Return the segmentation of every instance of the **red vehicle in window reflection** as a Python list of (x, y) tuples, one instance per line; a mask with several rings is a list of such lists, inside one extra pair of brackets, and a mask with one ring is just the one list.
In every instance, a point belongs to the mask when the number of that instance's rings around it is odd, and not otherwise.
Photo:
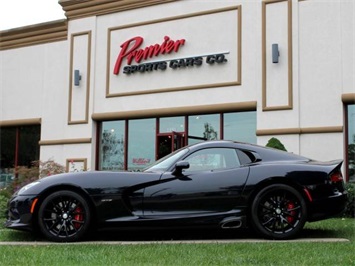
[(109, 228), (138, 228), (142, 229), (171, 228), (222, 228), (229, 231), (238, 228), (251, 227), (263, 237), (274, 239), (287, 239), (297, 237), (305, 223), (325, 219), (342, 212), (345, 206), (346, 198), (341, 170), (342, 161), (318, 162), (294, 154), (254, 145), (228, 141), (208, 141), (183, 148), (161, 159), (142, 172), (88, 172), (64, 174), (43, 178), (24, 187), (15, 194), (8, 204), (8, 219), (6, 223), (7, 228), (39, 231), (51, 241), (78, 241), (86, 237), (92, 228), (99, 230)]

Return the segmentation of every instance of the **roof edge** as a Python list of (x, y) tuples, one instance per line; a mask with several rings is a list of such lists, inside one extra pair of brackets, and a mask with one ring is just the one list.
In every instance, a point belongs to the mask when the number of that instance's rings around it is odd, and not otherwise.
[(178, 1), (180, 0), (117, 0), (102, 0), (98, 1), (94, 0), (59, 0), (59, 4), (63, 7), (62, 8), (65, 12), (65, 16), (69, 19), (75, 19), (87, 17), (107, 14), (145, 7), (155, 5)]
[(17, 28), (1, 31), (0, 32), (0, 50), (4, 50), (17, 48), (27, 46), (45, 43), (57, 41), (66, 40), (67, 39), (68, 27), (67, 19), (62, 19), (53, 21), (36, 24)]

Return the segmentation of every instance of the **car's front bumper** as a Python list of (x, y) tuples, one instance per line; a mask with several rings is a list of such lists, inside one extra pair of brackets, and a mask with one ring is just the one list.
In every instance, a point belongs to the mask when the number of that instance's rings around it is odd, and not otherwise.
[(8, 203), (7, 221), (5, 223), (5, 227), (14, 229), (23, 230), (32, 230), (33, 216), (31, 212), (31, 208), (34, 200), (37, 197), (33, 195), (20, 196), (18, 195), (12, 198)]

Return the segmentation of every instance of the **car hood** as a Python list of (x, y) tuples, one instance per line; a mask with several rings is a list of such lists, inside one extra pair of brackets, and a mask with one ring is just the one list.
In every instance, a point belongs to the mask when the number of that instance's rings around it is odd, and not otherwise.
[(33, 185), (20, 194), (23, 195), (36, 195), (40, 194), (46, 190), (56, 186), (69, 186), (81, 188), (87, 191), (93, 191), (97, 190), (99, 191), (106, 190), (106, 193), (118, 193), (122, 188), (129, 187), (142, 183), (155, 181), (159, 180), (161, 174), (157, 173), (131, 172), (113, 172), (93, 171), (88, 172), (67, 173), (44, 177), (35, 181), (35, 185)]

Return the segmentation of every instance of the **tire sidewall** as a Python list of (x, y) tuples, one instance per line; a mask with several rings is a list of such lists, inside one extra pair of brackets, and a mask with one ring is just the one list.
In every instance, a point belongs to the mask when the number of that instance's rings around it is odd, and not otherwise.
[[(58, 242), (70, 242), (82, 240), (88, 231), (90, 224), (91, 217), (90, 214), (90, 209), (88, 204), (84, 198), (79, 194), (73, 191), (67, 190), (62, 190), (53, 193), (47, 196), (42, 202), (39, 208), (38, 212), (38, 216), (37, 218), (39, 230), (48, 240)], [(67, 196), (72, 197), (79, 201), (81, 205), (84, 209), (85, 215), (85, 223), (76, 234), (68, 237), (59, 237), (53, 234), (48, 230), (46, 225), (43, 220), (44, 211), (47, 205), (53, 200), (57, 198), (63, 196)]]
[[(286, 239), (290, 239), (296, 237), (303, 228), (305, 223), (307, 220), (307, 208), (306, 203), (304, 199), (300, 193), (294, 188), (290, 186), (283, 184), (275, 184), (266, 187), (260, 190), (256, 195), (252, 203), (251, 208), (251, 222), (252, 226), (257, 233), (266, 238), (280, 240)], [(272, 192), (281, 191), (279, 190), (283, 190), (287, 191), (295, 196), (299, 202), (301, 207), (301, 217), (298, 223), (294, 229), (289, 232), (282, 234), (277, 234), (270, 231), (264, 228), (259, 220), (258, 213), (258, 206), (265, 196)]]

